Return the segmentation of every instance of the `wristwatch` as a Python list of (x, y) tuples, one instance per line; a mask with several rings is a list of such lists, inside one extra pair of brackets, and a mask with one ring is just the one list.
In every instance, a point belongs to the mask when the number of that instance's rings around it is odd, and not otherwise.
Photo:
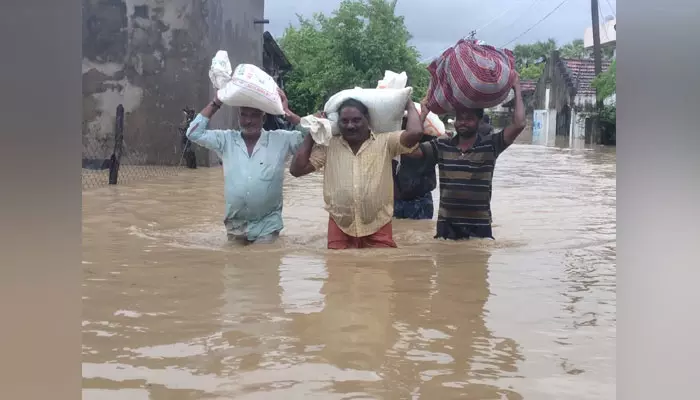
[(217, 101), (216, 99), (215, 99), (211, 101), (211, 104), (214, 108), (219, 109), (222, 105), (222, 103)]

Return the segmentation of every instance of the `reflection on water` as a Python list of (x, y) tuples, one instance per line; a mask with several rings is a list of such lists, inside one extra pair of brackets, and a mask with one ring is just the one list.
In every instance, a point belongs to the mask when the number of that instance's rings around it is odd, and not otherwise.
[(453, 399), (613, 399), (615, 387), (615, 151), (578, 151), (515, 145), (498, 162), (493, 203), (495, 240), (449, 243), (433, 240), (434, 221), (395, 221), (395, 238), (401, 249), (331, 252), (325, 250), (326, 213), (322, 209), (321, 176), (287, 180), (285, 191), (285, 228), (280, 243), (241, 248), (228, 245), (220, 219), (223, 211), (222, 178), (220, 169), (200, 169), (145, 183), (89, 191), (83, 194), (83, 264), (84, 274), (83, 370), (85, 399)]

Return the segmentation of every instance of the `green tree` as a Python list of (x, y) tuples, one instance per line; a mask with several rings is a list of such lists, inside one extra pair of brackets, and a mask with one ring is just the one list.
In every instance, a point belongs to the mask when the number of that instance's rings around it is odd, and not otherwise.
[[(593, 59), (593, 50), (584, 48), (584, 43), (582, 39), (576, 39), (571, 42), (559, 48), (561, 57), (565, 58), (582, 59)], [(602, 60), (612, 60), (614, 55), (614, 47), (605, 46), (601, 48), (601, 56)]]
[(581, 59), (585, 58), (589, 58), (591, 52), (584, 48), (584, 43), (582, 39), (576, 39), (571, 42), (563, 46), (559, 49), (561, 57), (566, 58)]
[(533, 64), (522, 67), (518, 71), (521, 79), (526, 80), (538, 80), (542, 74), (544, 69), (544, 63), (540, 63), (536, 64)]
[(543, 57), (548, 57), (551, 52), (557, 48), (556, 41), (551, 38), (546, 41), (540, 41), (530, 44), (518, 44), (513, 48), (513, 52), (515, 59), (516, 67), (521, 79), (528, 80), (537, 80), (542, 74), (544, 67)]
[(608, 70), (600, 74), (591, 82), (591, 86), (595, 88), (597, 96), (601, 100), (609, 97), (616, 92), (616, 60), (613, 60)]
[(540, 41), (529, 44), (518, 44), (513, 49), (514, 57), (515, 55), (516, 66), (519, 72), (523, 69), (535, 63), (543, 57), (548, 57), (551, 53), (553, 51), (557, 49), (557, 45), (554, 39), (551, 38), (546, 41)]
[[(591, 86), (595, 88), (597, 96), (601, 101), (616, 93), (616, 62), (614, 59), (609, 69), (606, 71), (600, 74), (591, 82)], [(616, 118), (616, 104), (605, 104), (600, 113), (600, 119), (609, 136), (614, 140), (615, 136)]]
[(374, 87), (387, 69), (397, 72), (405, 71), (409, 78), (408, 84), (414, 87), (413, 98), (417, 101), (425, 95), (429, 81), (429, 75), (425, 65), (418, 63), (419, 55), (416, 49), (408, 44), (411, 36), (406, 27), (403, 18), (395, 14), (396, 0), (344, 0), (330, 16), (318, 13), (307, 19), (297, 15), (300, 26), (287, 28), (279, 42), (281, 47), (294, 67), (287, 78), (286, 88), (291, 106), (300, 113), (311, 113), (321, 109), (327, 98), (338, 91), (354, 87)]
[[(582, 39), (576, 39), (558, 48), (555, 40), (551, 38), (546, 41), (540, 41), (529, 44), (520, 44), (515, 46), (513, 51), (516, 61), (516, 67), (522, 79), (539, 79), (544, 69), (544, 62), (539, 61), (549, 56), (553, 51), (558, 49), (562, 58), (581, 59), (592, 59), (592, 50), (584, 48), (584, 43)], [(613, 48), (607, 47), (601, 51), (603, 61), (613, 59)]]

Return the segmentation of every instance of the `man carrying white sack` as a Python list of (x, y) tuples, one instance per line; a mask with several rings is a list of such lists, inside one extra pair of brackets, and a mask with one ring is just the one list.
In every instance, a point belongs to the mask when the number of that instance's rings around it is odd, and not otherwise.
[[(224, 184), (226, 211), (224, 222), (229, 240), (245, 244), (274, 242), (283, 228), (282, 213), (283, 197), (282, 190), (286, 158), (296, 152), (306, 136), (305, 130), (292, 131), (282, 130), (266, 131), (262, 129), (265, 118), (265, 112), (254, 108), (240, 107), (239, 118), (240, 131), (234, 130), (207, 130), (210, 119), (222, 106), (222, 102), (215, 97), (196, 117), (189, 126), (187, 136), (191, 141), (216, 152), (223, 162)], [(289, 110), (286, 96), (283, 91), (279, 90), (286, 118), (291, 123), (298, 126), (301, 118)]]
[(296, 178), (324, 168), (324, 198), (329, 215), (328, 232), (328, 249), (370, 248), (396, 248), (391, 225), (394, 205), (392, 169), (392, 158), (411, 152), (423, 137), (423, 128), (419, 114), (410, 98), (406, 102), (407, 121), (406, 130), (387, 133), (375, 133), (370, 130), (370, 114), (366, 105), (350, 97), (338, 106), (338, 127), (341, 135), (332, 137), (327, 146), (314, 145), (312, 137), (308, 135), (292, 160), (289, 172)]

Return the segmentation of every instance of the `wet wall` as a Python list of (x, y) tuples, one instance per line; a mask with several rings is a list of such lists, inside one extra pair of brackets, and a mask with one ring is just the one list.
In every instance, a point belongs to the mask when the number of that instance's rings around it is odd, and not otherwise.
[[(264, 27), (253, 22), (264, 17), (264, 0), (238, 0), (234, 2), (218, 0), (83, 0), (83, 154), (91, 158), (109, 157), (113, 148), (114, 122), (117, 104), (123, 104), (126, 113), (124, 139), (130, 163), (173, 165), (180, 161), (180, 137), (177, 129), (183, 118), (182, 109), (187, 105), (198, 110), (215, 94), (208, 77), (209, 62), (218, 49), (227, 50), (234, 66), (240, 63), (250, 63), (261, 66)], [(235, 126), (237, 111), (225, 108), (212, 120), (212, 126), (218, 128)], [(198, 148), (198, 161), (200, 165), (211, 165), (219, 163), (214, 154)]]

